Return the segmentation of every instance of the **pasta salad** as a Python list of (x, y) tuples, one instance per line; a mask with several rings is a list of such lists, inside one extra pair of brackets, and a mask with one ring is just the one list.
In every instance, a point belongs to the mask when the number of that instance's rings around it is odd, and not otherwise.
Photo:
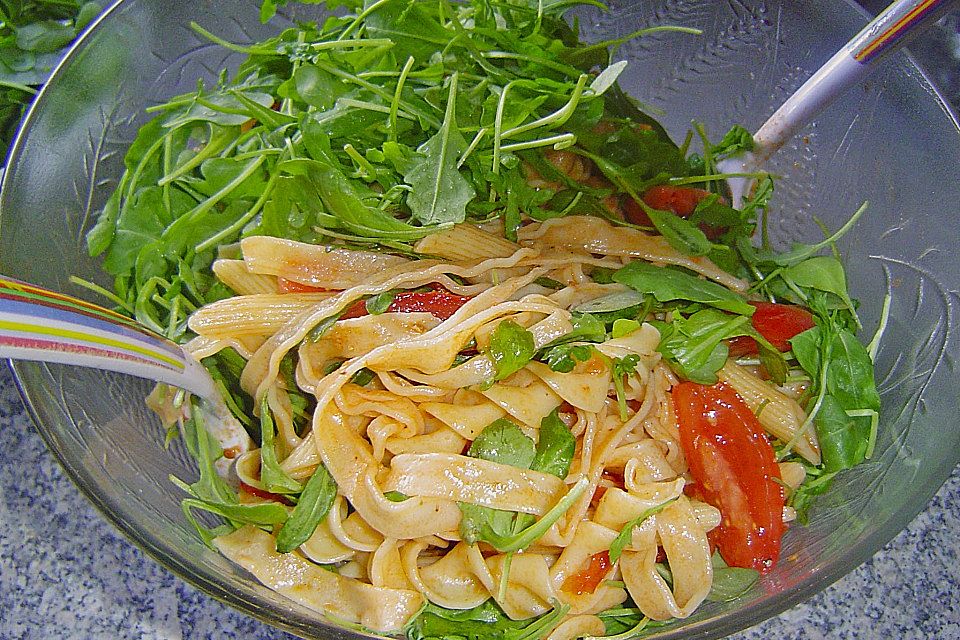
[(584, 44), (563, 16), (572, 3), (401, 0), (344, 1), (342, 15), (288, 29), (271, 40), (248, 45), (228, 43), (196, 24), (198, 34), (247, 56), (236, 73), (156, 107), (126, 155), (126, 172), (87, 240), (114, 279), (117, 308), (183, 345), (208, 368), (245, 435), (225, 449), (181, 392), (159, 386), (149, 401), (198, 461), (198, 480), (182, 481), (184, 515), (206, 542), (274, 590), (344, 625), (417, 639), (633, 637), (691, 615), (705, 600), (736, 600), (777, 566), (783, 534), (836, 475), (872, 456), (880, 404), (871, 366), (878, 336), (865, 346), (855, 337), (862, 328), (833, 244), (865, 210), (818, 243), (776, 252), (765, 238), (765, 217), (775, 180), (764, 173), (742, 208), (730, 207), (717, 161), (751, 147), (751, 134), (736, 125), (717, 143), (697, 124), (679, 145), (617, 82), (626, 65), (611, 53), (624, 43), (657, 31), (693, 31), (664, 24), (603, 43)]

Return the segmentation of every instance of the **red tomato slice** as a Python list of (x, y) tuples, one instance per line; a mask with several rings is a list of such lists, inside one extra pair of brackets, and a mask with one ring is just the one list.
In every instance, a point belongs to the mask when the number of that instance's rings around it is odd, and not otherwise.
[(773, 449), (766, 438), (757, 418), (733, 389), (725, 384), (710, 386), (689, 382), (674, 385), (671, 393), (678, 421), (681, 443), (693, 478), (697, 486), (695, 490), (706, 502), (720, 509), (722, 519), (715, 535), (718, 548), (727, 565), (755, 569), (762, 573), (771, 571), (778, 560), (784, 528), (782, 514), (785, 500)]
[[(397, 293), (394, 299), (387, 308), (386, 312), (425, 312), (430, 313), (441, 320), (446, 320), (459, 310), (472, 297), (455, 295), (443, 289), (422, 292), (403, 292)], [(347, 319), (360, 317), (368, 315), (365, 302), (361, 300), (354, 303), (341, 315), (341, 319)]]
[(585, 567), (567, 577), (560, 588), (565, 592), (581, 595), (585, 593), (593, 593), (606, 577), (612, 566), (608, 551), (605, 550), (592, 555), (587, 562)]
[[(789, 340), (799, 334), (815, 326), (814, 317), (810, 312), (799, 306), (765, 302), (751, 302), (756, 310), (751, 318), (751, 322), (754, 328), (779, 351), (788, 351), (791, 347)], [(734, 357), (755, 354), (759, 351), (755, 340), (748, 336), (740, 336), (729, 340), (730, 355)]]

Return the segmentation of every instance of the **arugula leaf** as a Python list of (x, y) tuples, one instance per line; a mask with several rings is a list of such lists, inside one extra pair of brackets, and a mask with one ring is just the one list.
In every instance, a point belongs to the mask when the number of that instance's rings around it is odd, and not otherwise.
[(411, 623), (406, 632), (408, 640), (453, 640), (482, 638), (494, 640), (533, 640), (542, 638), (560, 622), (569, 610), (569, 606), (556, 604), (554, 609), (535, 618), (524, 620), (511, 620), (491, 598), (475, 608), (464, 610), (456, 610), (446, 609), (429, 602), (423, 610)]
[(562, 479), (566, 478), (575, 452), (576, 441), (569, 429), (559, 418), (556, 408), (541, 421), (535, 456), (530, 466), (531, 469), (554, 475)]
[(855, 306), (848, 293), (847, 289), (845, 272), (839, 260), (832, 256), (817, 256), (803, 261), (784, 269), (782, 276), (800, 287), (823, 291), (837, 296), (849, 310), (853, 311)]
[(676, 314), (672, 323), (653, 322), (661, 332), (661, 340), (657, 349), (668, 360), (679, 375), (689, 380), (703, 384), (715, 384), (717, 380), (716, 373), (725, 363), (728, 355), (728, 349), (723, 340), (740, 335), (751, 335), (755, 333), (746, 316), (732, 316), (713, 309), (702, 309), (685, 318), (680, 314)]
[(759, 333), (754, 331), (749, 334), (757, 341), (758, 347), (758, 354), (760, 362), (773, 382), (779, 385), (784, 384), (789, 373), (789, 366), (783, 354), (776, 349), (770, 347), (768, 342)]
[(536, 456), (536, 447), (532, 439), (525, 435), (516, 424), (506, 419), (500, 418), (484, 428), (472, 443), (467, 452), (468, 456), (509, 465), (521, 468), (528, 469)]
[(636, 367), (640, 360), (640, 356), (636, 354), (630, 354), (621, 358), (614, 358), (612, 361), (612, 376), (617, 398), (620, 417), (621, 421), (627, 421), (627, 408), (624, 382), (624, 378), (636, 373)]
[(305, 175), (316, 189), (326, 209), (334, 216), (335, 220), (352, 232), (364, 237), (383, 238), (402, 240), (416, 239), (428, 234), (430, 230), (409, 225), (365, 203), (358, 186), (345, 175), (340, 167), (329, 158), (324, 157), (312, 160), (303, 159), (284, 161), (279, 169), (298, 175)]
[(515, 513), (463, 502), (459, 502), (458, 506), (461, 512), (461, 521), (459, 527), (460, 536), (463, 541), (471, 545), (481, 541), (491, 543), (495, 539), (505, 539), (512, 535), (512, 531)]
[[(167, 226), (164, 222), (164, 218), (177, 216), (174, 212), (164, 212), (163, 191), (158, 187), (148, 187), (138, 192), (131, 201), (119, 214), (109, 251), (104, 266), (105, 270), (114, 275), (120, 275), (132, 269), (136, 263), (137, 256), (145, 246), (153, 244), (159, 240)], [(190, 208), (189, 202), (179, 208), (178, 213), (182, 214)]]
[(390, 290), (376, 295), (369, 298), (364, 303), (367, 312), (371, 315), (379, 315), (385, 313), (388, 309), (390, 305), (395, 299), (398, 292), (394, 290)]
[[(521, 431), (519, 427), (511, 421), (501, 418), (488, 425), (471, 444), (467, 452), (468, 456), (521, 468), (529, 469), (536, 456), (536, 447), (533, 441)], [(482, 539), (487, 541), (495, 537), (503, 538), (511, 536), (515, 513), (467, 503), (457, 503), (462, 513), (460, 529), (462, 539), (470, 545)]]
[(794, 337), (791, 341), (792, 350), (799, 364), (814, 380), (813, 397), (809, 407), (820, 443), (824, 470), (830, 473), (849, 468), (863, 461), (870, 452), (874, 435), (876, 415), (880, 407), (880, 400), (875, 383), (872, 362), (865, 348), (850, 331), (831, 323), (829, 319), (820, 318), (817, 326)]
[(799, 263), (813, 256), (821, 250), (833, 245), (852, 228), (867, 209), (869, 204), (865, 201), (845, 224), (835, 232), (820, 242), (811, 244), (796, 243), (789, 251), (777, 254), (771, 252), (764, 257), (780, 266), (788, 267)]
[(545, 276), (541, 276), (534, 281), (534, 284), (550, 289), (557, 290), (561, 290), (567, 286), (563, 283), (553, 279)]
[(566, 343), (579, 341), (592, 342), (603, 342), (606, 338), (606, 329), (604, 323), (592, 314), (575, 312), (572, 316), (572, 331), (552, 341), (544, 346), (547, 348)]
[(569, 344), (575, 342), (603, 342), (607, 337), (606, 327), (602, 321), (594, 315), (589, 313), (574, 312), (573, 314), (573, 327), (570, 332), (552, 340), (543, 346), (537, 354), (538, 358), (549, 365), (552, 370), (564, 373), (569, 373), (577, 366), (577, 362), (585, 362), (593, 356), (593, 347), (588, 344)]
[(816, 380), (821, 366), (821, 352), (820, 347), (823, 331), (818, 325), (812, 328), (798, 334), (789, 340), (792, 352), (799, 365), (812, 377)]
[(234, 491), (217, 472), (215, 462), (222, 454), (219, 444), (205, 427), (201, 409), (196, 406), (196, 401), (191, 401), (191, 418), (184, 423), (186, 444), (190, 453), (196, 458), (200, 473), (199, 480), (189, 485), (171, 475), (171, 481), (192, 496), (181, 501), (181, 507), (186, 519), (194, 526), (204, 543), (212, 548), (213, 538), (236, 527), (228, 525), (210, 530), (200, 524), (193, 514), (195, 508), (225, 517), (232, 523), (247, 523), (261, 525), (270, 525), (282, 522), (287, 518), (286, 508), (276, 503), (241, 505)]
[(260, 469), (260, 479), (266, 490), (273, 493), (287, 494), (300, 493), (303, 489), (299, 482), (290, 477), (280, 466), (274, 447), (274, 436), (275, 430), (266, 394), (264, 394), (260, 407), (261, 439), (260, 456), (261, 460)]
[[(500, 514), (514, 515), (512, 513), (488, 509), (495, 514), (488, 514), (488, 521), (484, 522), (478, 518), (475, 510), (485, 508), (459, 503), (465, 518), (471, 518), (471, 528), (480, 525), (476, 531), (468, 528), (467, 532), (476, 536), (473, 541), (482, 540), (488, 543), (499, 551), (507, 553), (523, 550), (545, 534), (574, 504), (584, 493), (589, 485), (588, 479), (584, 477), (576, 482), (561, 499), (536, 522), (515, 532), (511, 524), (514, 518), (499, 518)], [(461, 521), (461, 535), (465, 541), (469, 541), (464, 536), (464, 525)], [(465, 510), (464, 507), (473, 507)]]
[(701, 303), (734, 313), (749, 316), (753, 314), (754, 309), (743, 297), (716, 283), (673, 269), (661, 268), (642, 261), (634, 261), (614, 273), (613, 280), (644, 294), (653, 295), (660, 303), (680, 300)]
[(741, 209), (742, 214), (749, 217), (754, 216), (757, 210), (765, 211), (768, 207), (774, 192), (774, 183), (772, 177), (768, 174), (763, 174), (756, 182), (751, 194), (744, 199)]
[(439, 131), (417, 150), (423, 160), (415, 163), (404, 177), (412, 190), (407, 199), (413, 218), (427, 225), (459, 223), (466, 218), (466, 204), (476, 196), (474, 189), (458, 169), (457, 162), (468, 146), (456, 123), (457, 73), (451, 77), (445, 117)]
[(611, 333), (611, 338), (616, 339), (630, 335), (641, 327), (641, 323), (637, 320), (632, 319), (618, 318), (613, 323)]
[(537, 357), (548, 364), (554, 371), (567, 372), (572, 371), (577, 361), (584, 361), (589, 360), (592, 354), (592, 347), (588, 345), (570, 345), (574, 342), (603, 342), (606, 338), (606, 328), (604, 323), (592, 314), (575, 312), (572, 317), (572, 328), (570, 332), (559, 337), (546, 344), (539, 350)]
[[(809, 510), (816, 498), (816, 497), (828, 491), (837, 472), (822, 473), (820, 469), (807, 466), (809, 476), (818, 474), (814, 479), (805, 481), (800, 487), (791, 493), (787, 503), (796, 510), (798, 521), (802, 524), (806, 524)], [(811, 471), (816, 472), (811, 475)]]
[(827, 381), (828, 391), (833, 395), (848, 409), (858, 409), (863, 408), (879, 410), (880, 400), (874, 379), (872, 362), (865, 348), (849, 330), (844, 329), (838, 332), (833, 341), (829, 375)]
[[(289, 0), (262, 0), (259, 15), (261, 23), (266, 23), (276, 15), (277, 9), (278, 7), (286, 5)], [(321, 4), (328, 0), (295, 0), (305, 4)]]
[(21, 50), (39, 53), (51, 53), (66, 47), (74, 38), (77, 34), (72, 25), (53, 20), (46, 20), (38, 22), (30, 23), (16, 29), (16, 44)]
[(651, 207), (643, 206), (644, 210), (658, 232), (667, 239), (671, 246), (687, 255), (694, 256), (700, 256), (707, 255), (713, 248), (713, 244), (695, 223), (672, 212), (658, 210)]
[(864, 460), (868, 444), (869, 433), (862, 419), (850, 417), (842, 404), (835, 396), (827, 394), (823, 398), (814, 420), (820, 446), (824, 469), (829, 473), (853, 467)]
[(285, 553), (292, 551), (301, 545), (311, 536), (318, 525), (327, 515), (335, 500), (337, 493), (337, 486), (335, 480), (323, 464), (320, 464), (315, 472), (308, 480), (302, 491), (297, 504), (280, 530), (276, 539), (276, 547), (278, 552)]
[(196, 401), (191, 401), (190, 410), (191, 418), (184, 422), (185, 432), (185, 443), (189, 451), (197, 461), (200, 477), (196, 482), (189, 486), (189, 490), (196, 498), (214, 503), (235, 504), (239, 501), (234, 491), (218, 473), (215, 466), (215, 461), (222, 456), (222, 451), (217, 440), (209, 432), (205, 426), (202, 410), (197, 407)]
[(490, 340), (487, 350), (487, 354), (493, 362), (495, 369), (494, 381), (503, 380), (522, 368), (533, 358), (536, 352), (534, 339), (532, 334), (514, 321), (508, 319), (500, 322), (491, 334)]
[(214, 538), (234, 529), (235, 525), (220, 527), (210, 530), (202, 526), (192, 513), (195, 508), (224, 517), (233, 523), (251, 524), (261, 526), (269, 526), (284, 522), (287, 518), (287, 511), (281, 504), (271, 502), (255, 504), (242, 504), (218, 502), (196, 498), (187, 498), (181, 501), (181, 508), (187, 520), (195, 527), (205, 544), (213, 550), (212, 542)]
[(751, 133), (741, 125), (734, 125), (724, 136), (719, 143), (713, 145), (711, 151), (716, 156), (729, 156), (741, 152), (752, 151), (755, 146), (755, 142)]
[(706, 598), (713, 602), (729, 602), (737, 599), (747, 594), (759, 581), (759, 572), (751, 568), (729, 567), (718, 552), (714, 552), (711, 560), (713, 567), (713, 579), (710, 590)]
[(356, 372), (351, 378), (350, 382), (359, 386), (366, 386), (376, 377), (376, 373), (368, 368), (364, 367)]
[[(490, 424), (480, 433), (467, 452), (469, 456), (527, 469), (532, 468), (548, 473), (566, 476), (574, 451), (575, 442), (572, 435), (554, 413), (542, 420), (540, 442), (537, 446), (513, 423), (505, 419), (500, 419)], [(588, 484), (584, 478), (571, 488), (564, 497), (539, 520), (530, 525), (527, 518), (517, 519), (518, 514), (467, 503), (458, 503), (462, 516), (460, 526), (461, 539), (470, 544), (483, 540), (503, 552), (517, 551), (531, 544), (548, 530), (573, 504), (586, 489)]]
[(61, 2), (37, 1), (4, 2), (0, 14), (0, 96), (0, 148), (7, 149), (11, 143), (18, 124), (40, 87), (78, 34), (101, 12), (102, 6), (95, 2), (82, 3), (76, 0), (68, 0)]
[(543, 352), (542, 360), (554, 371), (564, 373), (568, 373), (574, 369), (577, 362), (584, 362), (589, 360), (593, 354), (593, 347), (588, 344), (564, 344), (549, 348), (546, 348)]

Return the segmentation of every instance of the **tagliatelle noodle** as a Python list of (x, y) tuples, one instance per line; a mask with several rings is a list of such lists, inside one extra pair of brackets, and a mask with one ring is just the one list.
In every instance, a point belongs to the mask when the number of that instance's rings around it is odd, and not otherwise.
[(367, 281), (369, 274), (410, 262), (405, 258), (383, 253), (367, 251), (342, 249), (310, 244), (268, 236), (252, 236), (243, 239), (240, 244), (246, 266), (253, 273), (276, 276), (307, 285), (334, 290), (347, 289)]
[[(620, 560), (620, 567), (626, 587), (634, 601), (644, 614), (654, 620), (688, 617), (709, 594), (713, 571), (706, 534), (691, 507), (688, 499), (682, 495), (659, 513), (652, 516), (636, 529), (633, 538), (633, 545), (638, 551), (625, 550)], [(674, 581), (672, 591), (655, 567), (659, 544), (664, 548)]]
[(662, 236), (649, 234), (631, 228), (615, 227), (597, 217), (581, 216), (566, 216), (528, 225), (519, 231), (520, 243), (535, 246), (542, 250), (550, 248), (579, 249), (589, 253), (638, 258), (660, 265), (673, 265), (685, 267), (736, 291), (743, 292), (748, 288), (747, 283), (728, 274), (706, 258), (688, 256), (678, 251)]
[(318, 612), (357, 622), (369, 628), (384, 631), (399, 630), (422, 606), (424, 596), (413, 590), (378, 587), (325, 570), (295, 554), (280, 554), (275, 549), (274, 537), (265, 531), (247, 525), (230, 534), (218, 537), (214, 543), (222, 554), (250, 572), (265, 585), (290, 598)]
[(404, 545), (401, 555), (403, 568), (410, 582), (430, 601), (450, 609), (468, 609), (479, 605), (490, 598), (491, 592), (478, 575), (471, 563), (469, 545), (460, 542), (435, 562), (421, 568), (418, 562), (421, 552), (429, 546), (425, 541), (411, 541)]
[(434, 453), (430, 454), (403, 454), (392, 460), (389, 474), (383, 484), (387, 491), (398, 491), (410, 496), (424, 496), (465, 502), (502, 510), (542, 515), (561, 498), (564, 486), (562, 480), (553, 475), (460, 455)]

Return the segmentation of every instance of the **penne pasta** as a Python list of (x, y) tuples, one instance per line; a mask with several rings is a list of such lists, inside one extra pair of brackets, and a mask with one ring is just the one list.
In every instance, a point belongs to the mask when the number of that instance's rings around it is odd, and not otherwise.
[(811, 463), (816, 465), (820, 463), (819, 443), (812, 428), (807, 427), (801, 435), (797, 433), (805, 423), (806, 415), (797, 402), (750, 373), (732, 361), (728, 361), (718, 372), (719, 379), (733, 387), (757, 416), (761, 424), (770, 434), (786, 443), (793, 443), (793, 449)]

